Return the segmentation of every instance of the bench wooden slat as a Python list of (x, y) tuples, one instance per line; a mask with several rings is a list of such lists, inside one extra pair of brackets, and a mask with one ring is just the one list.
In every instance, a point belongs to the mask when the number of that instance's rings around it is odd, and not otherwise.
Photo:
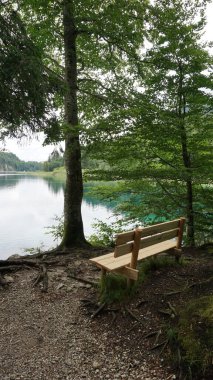
[(155, 225), (142, 228), (141, 238), (142, 237), (144, 237), (157, 234), (158, 233), (174, 229), (179, 227), (180, 219), (173, 220), (173, 221), (157, 224)]
[(115, 263), (115, 269), (117, 269), (127, 265), (129, 265), (129, 264), (131, 260), (131, 253), (129, 253), (125, 255), (121, 256), (117, 258), (114, 258), (114, 252), (111, 257), (108, 257), (104, 259), (101, 258), (100, 262), (99, 259), (99, 258), (90, 259), (92, 262), (100, 265), (106, 269), (108, 269), (111, 264), (114, 263)]
[(156, 244), (154, 246), (150, 246), (146, 248), (142, 249), (139, 250), (138, 259), (138, 261), (140, 261), (151, 256), (153, 256), (159, 253), (161, 253), (168, 250), (176, 247), (176, 242), (171, 240), (172, 241), (167, 241)]
[(133, 242), (131, 242), (121, 245), (115, 247), (114, 256), (115, 258), (132, 252), (133, 244)]
[(129, 231), (122, 233), (118, 234), (116, 237), (116, 238), (115, 242), (116, 246), (121, 245), (134, 240), (134, 233), (135, 235), (134, 229), (133, 231)]
[(140, 248), (145, 248), (152, 245), (177, 237), (179, 229), (177, 228), (176, 228), (169, 231), (160, 233), (159, 234), (144, 238), (142, 238), (140, 244)]
[(139, 270), (134, 269), (126, 266), (127, 267), (120, 268), (114, 271), (116, 273), (126, 276), (126, 277), (135, 281), (137, 281), (138, 280)]
[(96, 262), (98, 259), (98, 262), (101, 262), (101, 260), (105, 260), (107, 258), (114, 258), (114, 252), (110, 252), (112, 253), (105, 254), (94, 258), (89, 259), (89, 261), (97, 263)]

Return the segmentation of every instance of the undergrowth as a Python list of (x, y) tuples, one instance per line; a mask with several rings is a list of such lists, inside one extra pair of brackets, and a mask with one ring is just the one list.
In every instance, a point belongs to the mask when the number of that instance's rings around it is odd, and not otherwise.
[(138, 267), (139, 273), (138, 280), (131, 286), (127, 286), (127, 278), (121, 275), (113, 273), (107, 273), (105, 277), (101, 279), (99, 286), (100, 302), (109, 304), (116, 303), (121, 303), (128, 300), (130, 298), (136, 293), (138, 289), (148, 276), (154, 271), (158, 270), (162, 268), (175, 266), (184, 264), (184, 260), (182, 258), (178, 264), (173, 257), (152, 257), (141, 262)]
[(204, 378), (212, 379), (213, 373), (213, 297), (212, 295), (206, 296), (190, 301), (186, 307), (179, 312), (179, 318), (175, 327), (168, 329), (168, 336), (171, 350), (170, 361), (175, 364), (179, 371), (179, 378), (181, 379), (198, 380)]

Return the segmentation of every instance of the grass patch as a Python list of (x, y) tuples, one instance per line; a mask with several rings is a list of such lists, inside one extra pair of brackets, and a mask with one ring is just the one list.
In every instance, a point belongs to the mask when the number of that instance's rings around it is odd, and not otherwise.
[(132, 294), (133, 290), (132, 288), (128, 288), (126, 279), (124, 276), (112, 273), (107, 273), (105, 277), (101, 279), (100, 284), (100, 299), (101, 303), (105, 303), (109, 304), (116, 303), (121, 303), (125, 300)]

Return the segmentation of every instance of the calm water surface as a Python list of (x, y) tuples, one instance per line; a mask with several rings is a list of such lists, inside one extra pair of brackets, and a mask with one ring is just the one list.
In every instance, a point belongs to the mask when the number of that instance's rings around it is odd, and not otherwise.
[[(25, 249), (34, 247), (34, 248), (42, 246), (42, 249), (47, 249), (56, 245), (51, 235), (47, 234), (45, 227), (50, 226), (56, 223), (54, 220), (55, 215), (61, 216), (63, 211), (64, 183), (50, 178), (46, 179), (37, 177), (31, 177), (27, 175), (0, 174), (0, 259), (4, 259), (13, 254), (26, 254)], [(88, 236), (94, 232), (92, 225), (97, 218), (106, 221), (113, 215), (110, 209), (85, 195), (82, 207), (85, 235)]]

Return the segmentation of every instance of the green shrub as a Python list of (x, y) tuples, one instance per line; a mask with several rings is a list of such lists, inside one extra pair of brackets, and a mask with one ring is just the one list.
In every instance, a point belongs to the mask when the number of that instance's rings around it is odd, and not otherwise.
[(118, 233), (122, 232), (121, 227), (116, 224), (117, 223), (108, 224), (99, 220), (95, 223), (93, 225), (97, 232), (89, 237), (89, 242), (94, 246), (113, 247), (115, 243), (115, 235)]

